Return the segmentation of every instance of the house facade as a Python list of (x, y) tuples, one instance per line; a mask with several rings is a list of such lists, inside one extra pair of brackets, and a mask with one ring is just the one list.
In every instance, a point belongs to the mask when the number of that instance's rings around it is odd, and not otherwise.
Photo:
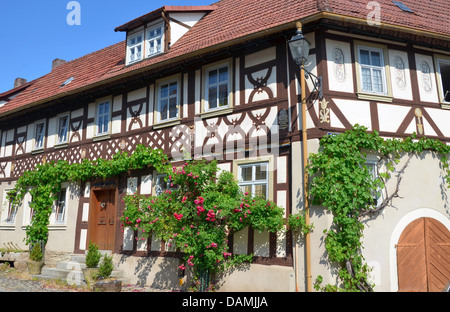
[[(162, 7), (117, 27), (115, 31), (123, 33), (124, 41), (69, 62), (55, 60), (51, 73), (30, 82), (18, 80), (14, 89), (0, 94), (0, 194), (3, 207), (0, 223), (0, 243), (13, 242), (24, 247), (25, 228), (31, 221), (30, 196), (26, 196), (20, 207), (11, 207), (5, 196), (21, 175), (41, 163), (62, 160), (72, 163), (101, 158), (109, 159), (118, 151), (132, 152), (140, 144), (164, 151), (175, 165), (187, 159), (218, 159), (220, 169), (232, 172), (244, 191), (272, 200), (285, 209), (285, 216), (303, 210), (303, 163), (301, 157), (305, 142), (310, 153), (318, 152), (320, 138), (330, 133), (339, 134), (359, 123), (387, 138), (403, 138), (415, 133), (450, 143), (448, 120), (450, 99), (446, 93), (450, 88), (450, 35), (446, 16), (450, 9), (444, 0), (432, 9), (420, 7), (418, 1), (406, 1), (408, 6), (399, 6), (389, 1), (380, 1), (380, 21), (368, 20), (371, 10), (364, 1), (247, 1), (223, 0), (209, 6)], [(376, 218), (365, 220), (364, 255), (372, 270), (376, 291), (438, 290), (450, 280), (450, 217), (443, 171), (433, 153), (424, 153), (421, 157), (413, 158), (402, 181), (399, 197)], [(117, 218), (125, 208), (121, 200), (128, 194), (156, 195), (169, 187), (160, 173), (151, 168), (124, 174), (107, 180), (65, 184), (52, 212), (46, 258), (49, 264), (74, 254), (84, 254), (90, 241), (114, 253), (115, 263), (131, 281), (167, 288), (178, 288), (178, 255), (164, 242), (151, 238), (147, 241), (137, 241), (135, 231), (121, 231)], [(290, 232), (262, 233), (246, 228), (229, 238), (233, 254), (254, 254), (254, 262), (221, 277), (219, 291), (303, 291), (307, 289), (306, 258), (310, 257), (312, 278), (321, 275), (326, 283), (337, 283), (333, 265), (327, 261), (323, 231), (331, 226), (332, 217), (323, 207), (311, 207), (311, 221), (314, 225), (310, 246)], [(295, 33), (299, 21), (311, 46), (305, 68), (321, 80), (320, 97), (314, 87), (314, 78), (306, 80), (307, 108), (306, 120), (307, 142), (302, 141), (300, 70), (289, 51), (287, 42)], [(408, 259), (398, 247), (419, 246), (414, 252), (426, 268), (434, 268), (421, 273), (421, 283), (409, 282)], [(427, 238), (418, 243), (410, 238), (409, 232)], [(435, 18), (425, 24), (421, 18), (427, 19), (428, 9), (435, 13)], [(426, 255), (425, 250), (433, 250), (436, 261)], [(396, 187), (393, 181), (388, 184), (388, 191)], [(396, 12), (394, 18), (386, 12)]]

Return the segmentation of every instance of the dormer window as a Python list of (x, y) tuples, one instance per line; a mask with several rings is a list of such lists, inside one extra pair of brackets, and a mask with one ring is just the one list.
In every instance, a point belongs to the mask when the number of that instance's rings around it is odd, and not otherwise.
[(163, 52), (163, 24), (161, 23), (157, 25), (152, 27), (150, 27), (147, 31), (147, 57), (151, 57), (152, 56), (160, 53)]
[(128, 38), (128, 64), (133, 63), (142, 60), (143, 43), (143, 33), (140, 33), (132, 35)]
[(115, 32), (127, 32), (127, 47), (126, 66), (168, 51), (169, 47), (173, 45), (199, 21), (208, 13), (215, 10), (217, 6), (164, 6), (115, 28)]

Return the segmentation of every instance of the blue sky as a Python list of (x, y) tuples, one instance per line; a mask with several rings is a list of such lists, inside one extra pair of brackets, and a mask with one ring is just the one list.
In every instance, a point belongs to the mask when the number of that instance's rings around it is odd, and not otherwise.
[(31, 81), (50, 72), (52, 62), (56, 57), (69, 61), (116, 43), (125, 39), (125, 34), (120, 32), (114, 32), (114, 28), (165, 5), (208, 5), (217, 1), (213, 0), (136, 0), (132, 1), (118, 0), (78, 0), (80, 7), (80, 19), (81, 25), (68, 25), (67, 17), (73, 10), (66, 7), (71, 0), (21, 0), (17, 1), (7, 0), (0, 0), (0, 93), (4, 92), (13, 88), (15, 78), (20, 77)]

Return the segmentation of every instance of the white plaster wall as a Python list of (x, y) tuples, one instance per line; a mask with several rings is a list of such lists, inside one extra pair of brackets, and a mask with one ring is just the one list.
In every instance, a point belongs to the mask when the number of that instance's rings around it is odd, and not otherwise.
[[(326, 39), (327, 67), (329, 88), (330, 90), (354, 93), (352, 68), (351, 49), (349, 43)], [(343, 59), (343, 64), (335, 64), (334, 59), (333, 53), (334, 49), (338, 49), (342, 51)], [(339, 76), (339, 80), (336, 75), (338, 68), (339, 67), (341, 72), (344, 76)]]

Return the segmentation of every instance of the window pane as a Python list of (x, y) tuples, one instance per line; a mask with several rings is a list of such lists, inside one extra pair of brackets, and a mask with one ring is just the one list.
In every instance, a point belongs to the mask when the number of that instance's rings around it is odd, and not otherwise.
[(216, 108), (217, 106), (217, 87), (210, 87), (208, 90), (208, 98), (209, 108)]
[(369, 52), (368, 50), (360, 50), (360, 63), (366, 65), (370, 65)]
[(61, 119), (60, 117), (59, 128), (59, 136), (58, 141), (59, 143), (67, 141), (68, 119), (68, 117), (62, 117)]
[(255, 166), (255, 179), (258, 180), (266, 180), (267, 178), (267, 165), (265, 164), (261, 165), (259, 165)]
[(241, 181), (252, 181), (252, 166), (244, 166), (246, 167), (241, 167)]
[(219, 81), (221, 82), (228, 81), (228, 67), (223, 67), (219, 69)]
[(379, 92), (383, 92), (383, 88), (382, 75), (381, 70), (374, 70), (376, 69), (372, 70), (373, 76), (373, 83), (374, 91)]
[(66, 190), (64, 189), (60, 192), (59, 196), (56, 209), (56, 222), (64, 222), (65, 216), (65, 210), (66, 202), (65, 204), (66, 196)]
[(209, 72), (209, 84), (216, 84), (217, 82), (217, 70), (214, 70)]
[(259, 184), (254, 186), (255, 188), (255, 192), (254, 196), (257, 197), (261, 197), (266, 198), (267, 190), (267, 185), (265, 184)]
[(381, 63), (381, 56), (379, 52), (372, 51), (371, 53), (371, 57), (372, 65), (375, 66), (382, 66)]
[(365, 91), (372, 91), (371, 73), (369, 68), (362, 68), (362, 90)]
[(162, 85), (161, 88), (161, 98), (165, 98), (168, 97), (169, 92), (169, 88), (168, 85)]
[(170, 97), (169, 104), (169, 118), (173, 118), (177, 117), (177, 98), (175, 97), (171, 98)]
[(171, 83), (170, 86), (170, 90), (169, 95), (172, 96), (177, 95), (177, 83), (175, 82), (176, 83)]
[(228, 104), (228, 85), (226, 84), (221, 84), (219, 88), (219, 106), (227, 106)]
[(161, 101), (160, 106), (161, 120), (164, 120), (168, 118), (168, 100), (166, 99)]
[(109, 114), (109, 102), (107, 102), (103, 104), (104, 106), (104, 114)]

